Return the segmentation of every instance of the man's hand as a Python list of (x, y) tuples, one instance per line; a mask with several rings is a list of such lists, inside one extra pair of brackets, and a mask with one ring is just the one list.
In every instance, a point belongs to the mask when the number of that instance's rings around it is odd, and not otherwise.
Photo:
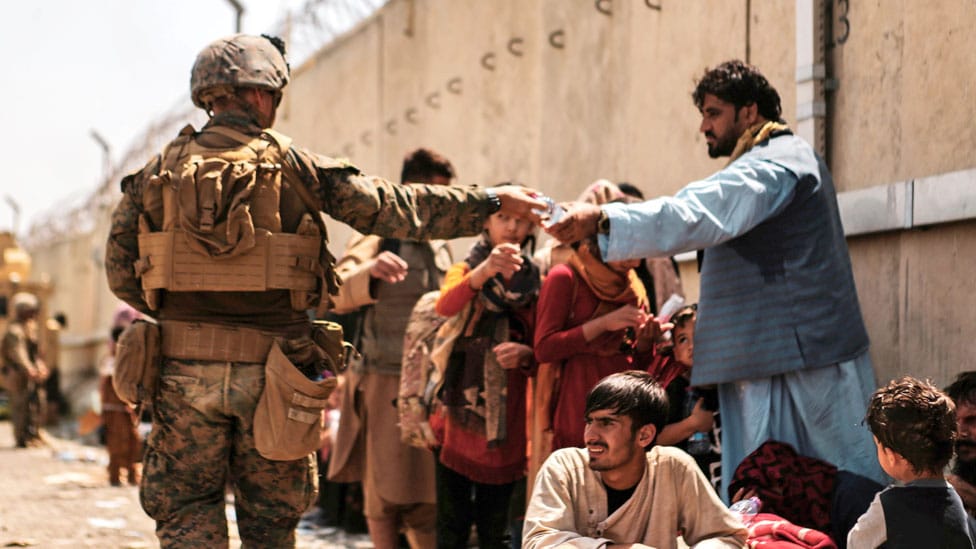
[(393, 284), (403, 281), (406, 277), (408, 270), (408, 264), (401, 258), (397, 255), (389, 251), (383, 251), (373, 259), (373, 262), (369, 269), (370, 276), (381, 281)]
[(514, 342), (504, 342), (497, 345), (492, 349), (500, 366), (504, 369), (514, 369), (529, 363), (533, 354), (533, 350), (526, 345)]
[(529, 188), (513, 185), (505, 185), (492, 188), (501, 202), (501, 207), (500, 211), (504, 212), (508, 215), (528, 219), (537, 225), (541, 223), (541, 216), (533, 210), (538, 210), (545, 211), (547, 207), (546, 203), (533, 196), (541, 194)]
[(566, 211), (562, 219), (546, 228), (546, 232), (563, 243), (570, 243), (579, 241), (597, 232), (597, 224), (601, 214), (601, 208), (596, 205), (579, 202), (572, 202), (561, 204)]

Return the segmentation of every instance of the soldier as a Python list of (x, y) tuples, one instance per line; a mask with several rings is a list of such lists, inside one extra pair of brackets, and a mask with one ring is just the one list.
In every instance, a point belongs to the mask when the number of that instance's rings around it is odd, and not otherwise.
[[(435, 546), (436, 507), (433, 453), (401, 443), (396, 408), (391, 405), (398, 395), (403, 346), (391, 343), (403, 340), (408, 320), (415, 303), (426, 292), (439, 289), (446, 270), (453, 261), (445, 241), (415, 242), (370, 236), (352, 238), (336, 268), (344, 282), (335, 300), (335, 311), (342, 313), (361, 308), (359, 349), (364, 359), (353, 363), (342, 389), (342, 404), (336, 449), (330, 463), (329, 479), (345, 482), (363, 481), (364, 512), (374, 547), (378, 549), (396, 549), (398, 529), (403, 528), (412, 547), (421, 548)], [(400, 181), (448, 185), (454, 177), (454, 169), (447, 159), (426, 149), (418, 149), (404, 159)]]
[(38, 392), (47, 376), (47, 368), (38, 356), (37, 328), (35, 319), (38, 312), (38, 302), (36, 296), (21, 291), (13, 296), (12, 301), (15, 317), (9, 324), (2, 340), (2, 360), (6, 386), (10, 395), (10, 411), (13, 424), (16, 446), (20, 448), (42, 444), (39, 432), (39, 406), (40, 400)]
[[(211, 117), (199, 133), (189, 126), (141, 170), (122, 179), (122, 199), (114, 213), (106, 253), (106, 271), (115, 295), (160, 322), (163, 361), (153, 404), (153, 429), (148, 439), (140, 493), (142, 506), (155, 521), (162, 548), (227, 546), (224, 487), (232, 484), (239, 530), (244, 547), (293, 547), (299, 516), (314, 501), (318, 475), (312, 454), (299, 459), (268, 459), (259, 449), (267, 433), (254, 429), (255, 411), (264, 390), (280, 381), (265, 376), (265, 362), (283, 353), (297, 366), (320, 362), (323, 353), (312, 342), (307, 310), (327, 306), (338, 285), (320, 211), (364, 233), (406, 239), (448, 238), (478, 234), (486, 217), (498, 209), (539, 220), (532, 210), (545, 206), (522, 189), (400, 185), (362, 174), (356, 167), (291, 146), (290, 139), (270, 129), (289, 77), (282, 40), (267, 36), (236, 35), (215, 41), (200, 52), (191, 73), (191, 100)], [(290, 419), (315, 425), (324, 400), (303, 398), (285, 406)]]

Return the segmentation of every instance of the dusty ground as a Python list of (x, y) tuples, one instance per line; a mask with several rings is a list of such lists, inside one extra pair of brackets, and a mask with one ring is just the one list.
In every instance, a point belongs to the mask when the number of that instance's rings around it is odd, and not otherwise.
[[(107, 458), (104, 448), (84, 445), (66, 438), (49, 436), (50, 448), (15, 449), (10, 422), (0, 420), (0, 547), (76, 548), (93, 547), (101, 549), (124, 548), (155, 548), (159, 546), (154, 534), (154, 523), (139, 507), (137, 487), (109, 487), (105, 465)], [(298, 547), (304, 549), (329, 549), (372, 548), (365, 535), (348, 536), (340, 530), (303, 526), (299, 530)], [(233, 517), (233, 507), (228, 506), (232, 548), (240, 548)]]

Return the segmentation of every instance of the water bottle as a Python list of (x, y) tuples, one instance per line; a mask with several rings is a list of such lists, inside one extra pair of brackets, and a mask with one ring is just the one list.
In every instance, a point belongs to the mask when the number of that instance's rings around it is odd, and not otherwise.
[(565, 210), (551, 198), (545, 195), (535, 194), (534, 197), (546, 203), (546, 209), (534, 209), (533, 211), (542, 218), (542, 225), (547, 228), (556, 223), (562, 218), (565, 213)]
[[(711, 449), (711, 444), (708, 432), (699, 431), (692, 434), (687, 443), (687, 452), (693, 456), (703, 456), (708, 454)], [(701, 397), (696, 391), (690, 391), (687, 393), (686, 408), (686, 413), (690, 416), (696, 404)]]
[(761, 508), (762, 504), (761, 500), (755, 496), (749, 497), (751, 498), (741, 500), (731, 505), (729, 509), (738, 516), (743, 523), (748, 526), (754, 521)]

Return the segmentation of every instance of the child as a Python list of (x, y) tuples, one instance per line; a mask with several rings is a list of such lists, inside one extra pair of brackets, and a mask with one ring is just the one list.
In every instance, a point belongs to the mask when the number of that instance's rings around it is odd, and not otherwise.
[(719, 483), (721, 478), (719, 467), (721, 459), (719, 439), (716, 435), (718, 400), (715, 389), (694, 388), (690, 386), (691, 371), (693, 364), (694, 334), (697, 317), (697, 305), (692, 304), (677, 311), (670, 320), (673, 325), (671, 343), (661, 349), (649, 371), (658, 383), (665, 387), (669, 401), (668, 423), (657, 437), (657, 443), (661, 445), (674, 445), (691, 454), (716, 491), (721, 494)]
[(883, 470), (899, 483), (879, 493), (848, 535), (848, 548), (853, 549), (870, 549), (883, 546), (889, 549), (931, 547), (945, 549), (973, 549), (973, 541), (961, 499), (943, 477), (942, 472), (952, 456), (956, 425), (953, 401), (931, 384), (909, 377), (903, 377), (876, 391), (871, 398), (866, 419), (875, 441), (878, 459)]
[[(436, 465), (437, 512), (437, 547), (443, 549), (466, 548), (472, 522), (476, 526), (480, 547), (501, 547), (507, 531), (509, 504), (516, 482), (526, 475), (526, 382), (535, 367), (531, 346), (535, 304), (540, 286), (540, 271), (522, 250), (533, 238), (531, 221), (499, 212), (488, 217), (481, 241), (472, 247), (466, 260), (451, 267), (447, 273), (436, 306), (437, 313), (449, 317), (438, 333), (434, 360), (444, 377), (438, 397), (443, 407), (440, 414), (431, 417), (431, 424), (441, 444)], [(446, 364), (438, 361), (446, 354)], [(449, 353), (437, 350), (449, 348)]]
[(127, 472), (127, 480), (130, 485), (139, 485), (139, 475), (136, 464), (140, 461), (140, 441), (136, 426), (135, 411), (120, 399), (113, 386), (116, 345), (121, 334), (124, 330), (125, 326), (115, 326), (111, 332), (110, 356), (106, 357), (103, 367), (103, 374), (100, 383), (100, 392), (103, 423), (105, 427), (106, 446), (109, 456), (108, 473), (111, 486), (121, 486), (120, 474), (123, 467)]

